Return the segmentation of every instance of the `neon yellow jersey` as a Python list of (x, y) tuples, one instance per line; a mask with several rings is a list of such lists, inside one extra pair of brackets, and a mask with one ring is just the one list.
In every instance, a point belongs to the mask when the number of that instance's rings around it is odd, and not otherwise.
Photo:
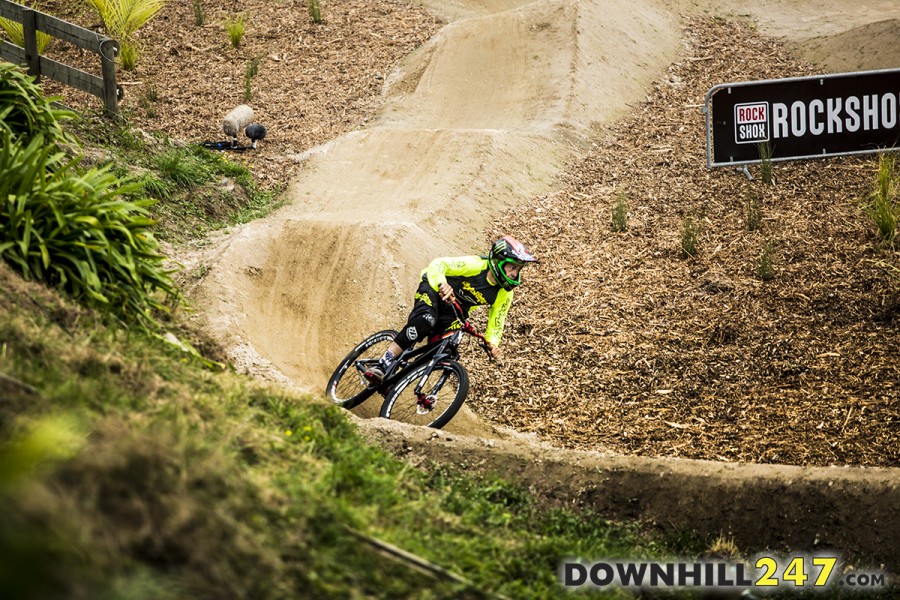
[(489, 282), (487, 278), (490, 271), (487, 259), (479, 256), (464, 256), (460, 257), (442, 257), (434, 259), (421, 273), (436, 292), (442, 283), (449, 283), (467, 316), (474, 306), (489, 305), (488, 322), (485, 332), (485, 337), (492, 345), (500, 345), (506, 316), (512, 303), (513, 293)]

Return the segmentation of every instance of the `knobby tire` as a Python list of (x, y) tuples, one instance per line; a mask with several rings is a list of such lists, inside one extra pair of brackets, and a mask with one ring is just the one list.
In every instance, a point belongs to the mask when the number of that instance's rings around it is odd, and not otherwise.
[(326, 394), (333, 403), (347, 409), (352, 409), (366, 400), (376, 392), (377, 388), (369, 383), (355, 365), (358, 360), (378, 361), (398, 333), (392, 330), (383, 330), (371, 335), (357, 345), (340, 363), (330, 378), (326, 388)]
[(400, 378), (387, 395), (381, 409), (380, 416), (386, 418), (416, 425), (440, 428), (447, 424), (464, 404), (469, 388), (469, 380), (467, 370), (454, 360), (444, 360), (436, 365), (422, 389), (423, 394), (437, 394), (438, 399), (433, 409), (425, 414), (417, 413), (417, 400), (414, 390), (429, 366), (424, 364), (409, 371)]

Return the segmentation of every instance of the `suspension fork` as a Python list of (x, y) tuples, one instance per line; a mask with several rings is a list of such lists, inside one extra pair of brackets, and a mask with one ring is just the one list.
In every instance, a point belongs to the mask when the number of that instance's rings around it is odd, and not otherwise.
[[(441, 345), (437, 350), (434, 356), (429, 362), (421, 378), (414, 389), (414, 395), (421, 401), (425, 399), (422, 395), (422, 390), (428, 378), (432, 373), (437, 363), (446, 357), (445, 350), (450, 341), (449, 337), (448, 339), (443, 341)], [(443, 372), (435, 388), (439, 390), (447, 380), (448, 374)]]

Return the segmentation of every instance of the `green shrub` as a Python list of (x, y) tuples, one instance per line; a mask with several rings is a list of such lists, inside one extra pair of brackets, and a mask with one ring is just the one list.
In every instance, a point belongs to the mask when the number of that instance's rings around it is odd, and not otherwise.
[[(125, 202), (120, 196), (140, 190), (140, 183), (119, 179), (106, 167), (80, 172), (77, 159), (68, 159), (39, 133), (27, 144), (13, 142), (7, 130), (0, 131), (0, 193), (0, 255), (27, 279), (39, 280), (64, 290), (85, 304), (105, 307), (109, 313), (126, 322), (152, 328), (157, 326), (156, 311), (168, 311), (165, 301), (176, 304), (182, 299), (170, 278), (171, 271), (165, 269), (150, 228), (153, 223), (147, 216), (146, 208), (152, 201)], [(162, 291), (163, 299), (156, 297)]]
[(193, 8), (194, 20), (195, 26), (200, 27), (204, 25), (205, 21), (205, 15), (201, 0), (193, 0)]
[(762, 215), (760, 194), (755, 191), (751, 190), (747, 192), (746, 215), (746, 220), (748, 231), (755, 231), (760, 228), (762, 220)]
[(774, 258), (774, 242), (771, 240), (767, 240), (761, 254), (757, 269), (757, 273), (761, 280), (766, 281), (770, 281), (775, 277)]
[(258, 73), (260, 59), (257, 57), (253, 57), (247, 64), (245, 72), (245, 78), (244, 85), (245, 83), (244, 98), (245, 102), (249, 102), (252, 98), (252, 80)]
[(74, 112), (52, 108), (51, 101), (59, 98), (44, 98), (39, 84), (21, 68), (8, 62), (0, 62), (0, 129), (5, 129), (13, 140), (23, 137), (28, 138), (39, 132), (44, 134), (47, 141), (55, 142), (69, 139), (60, 127), (60, 122), (74, 118)]
[(323, 21), (321, 10), (321, 5), (320, 0), (308, 0), (308, 12), (314, 23), (319, 24)]
[(623, 232), (627, 230), (627, 207), (624, 193), (619, 192), (617, 195), (616, 201), (613, 207), (612, 211), (611, 228), (613, 232)]
[(764, 183), (771, 184), (773, 180), (772, 159), (773, 150), (771, 145), (767, 142), (757, 144), (757, 148), (760, 159), (761, 177)]
[(246, 30), (246, 17), (243, 15), (237, 15), (230, 20), (225, 22), (225, 28), (228, 34), (231, 45), (235, 48), (239, 47)]

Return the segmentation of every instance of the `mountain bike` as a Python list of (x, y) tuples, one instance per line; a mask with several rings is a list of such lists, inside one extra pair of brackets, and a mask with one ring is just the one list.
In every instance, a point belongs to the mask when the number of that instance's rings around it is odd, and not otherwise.
[(447, 330), (429, 337), (425, 345), (403, 351), (385, 375), (381, 383), (376, 385), (364, 377), (364, 373), (376, 364), (398, 333), (393, 330), (383, 330), (371, 335), (357, 345), (339, 364), (327, 384), (326, 395), (336, 404), (348, 409), (358, 406), (377, 392), (384, 398), (380, 413), (381, 417), (440, 429), (453, 418), (465, 401), (469, 387), (469, 378), (466, 369), (458, 361), (460, 357), (459, 346), (465, 334), (474, 337), (490, 358), (490, 346), (483, 336), (468, 321), (458, 303), (453, 303), (457, 319)]

